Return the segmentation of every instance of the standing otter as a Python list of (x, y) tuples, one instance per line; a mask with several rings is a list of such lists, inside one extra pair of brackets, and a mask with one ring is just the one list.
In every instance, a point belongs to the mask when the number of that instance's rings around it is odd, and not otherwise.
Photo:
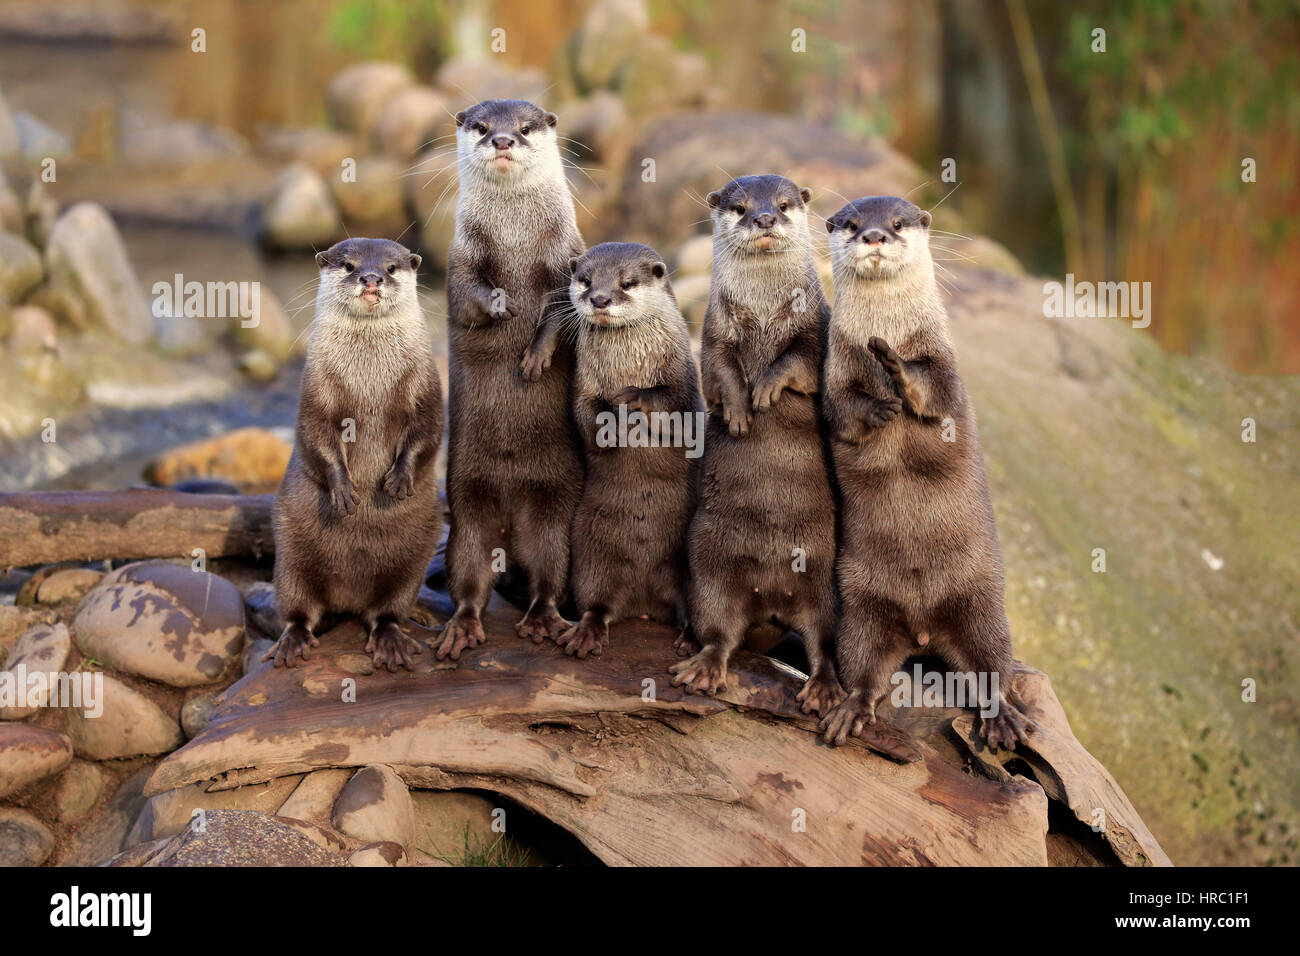
[(929, 250), (930, 213), (896, 197), (866, 197), (846, 205), (828, 221), (836, 297), (825, 364), (823, 401), (842, 506), (842, 537), (836, 570), (842, 608), (836, 643), (838, 663), (850, 695), (821, 723), (827, 742), (840, 743), (875, 719), (876, 707), (905, 658), (926, 646), (959, 670), (996, 675), (1000, 694), (996, 717), (981, 716), (981, 731), (991, 748), (1013, 747), (1032, 726), (1005, 698), (1011, 679), (1011, 639), (1004, 607), (1004, 573), (974, 414), (958, 370)]
[[(576, 353), (574, 415), (586, 449), (586, 480), (573, 525), (573, 590), (583, 617), (557, 641), (576, 657), (600, 653), (608, 640), (610, 622), (635, 615), (684, 625), (685, 531), (693, 509), (691, 437), (704, 438), (696, 417), (703, 409), (688, 331), (674, 297), (665, 265), (653, 248), (633, 243), (606, 243), (594, 247), (572, 262), (571, 299), (579, 322)], [(627, 424), (627, 434), (617, 434), (616, 421)]]
[(816, 399), (828, 312), (815, 267), (807, 223), (809, 191), (778, 175), (740, 177), (707, 197), (714, 225), (713, 281), (703, 329), (701, 363), (704, 396), (710, 410), (697, 511), (689, 530), (690, 622), (703, 649), (673, 667), (674, 683), (704, 694), (725, 688), (729, 659), (751, 625), (775, 621), (802, 634), (811, 672), (799, 696), (804, 711), (827, 712), (843, 695), (836, 677), (832, 647), (835, 619), (834, 597), (835, 507)]
[(420, 257), (394, 241), (354, 237), (316, 255), (321, 277), (303, 376), (294, 450), (273, 504), (275, 548), (274, 587), (285, 630), (265, 659), (289, 667), (318, 643), (315, 631), (327, 615), (356, 615), (369, 632), (367, 648), (377, 667), (411, 666), (410, 656), (422, 650), (396, 623), (412, 611), (442, 528), (434, 464), (442, 435), (442, 395), (429, 332), (415, 294)]
[(583, 249), (557, 143), (555, 115), (526, 102), (487, 100), (456, 115), (460, 189), (455, 234), (448, 256), (449, 416), (447, 487), (450, 522), (447, 556), (448, 588), (457, 610), (445, 626), (436, 657), (457, 659), (462, 651), (485, 641), (480, 616), (499, 572), (508, 565), (521, 567), (528, 576), (531, 604), (515, 630), (531, 639), (556, 638), (568, 625), (555, 607), (564, 594), (569, 566), (569, 533), (582, 482), (582, 465), (570, 408), (572, 347), (558, 338), (570, 259)]

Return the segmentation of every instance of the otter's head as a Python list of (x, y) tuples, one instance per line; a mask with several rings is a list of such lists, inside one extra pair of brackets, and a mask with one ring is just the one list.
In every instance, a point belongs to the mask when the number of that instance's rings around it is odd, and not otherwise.
[(781, 176), (768, 174), (739, 177), (730, 181), (722, 189), (709, 193), (706, 199), (710, 207), (714, 225), (715, 247), (726, 254), (775, 254), (808, 247), (807, 209), (812, 193)]
[(591, 325), (602, 328), (630, 326), (646, 318), (657, 317), (669, 310), (675, 313), (677, 308), (665, 263), (654, 249), (638, 243), (605, 243), (590, 248), (582, 256), (571, 259), (570, 299), (579, 318)]
[(422, 258), (395, 241), (369, 238), (348, 238), (315, 255), (320, 272), (320, 281), (317, 300), (319, 305), (329, 303), (337, 313), (361, 320), (378, 319), (405, 305), (416, 301), (417, 270)]
[(456, 114), (458, 162), (462, 177), (472, 177), (503, 184), (524, 179), (537, 172), (555, 173), (561, 171), (556, 130), (557, 116), (529, 102), (521, 100), (486, 100)]
[(836, 276), (853, 277), (864, 279), (885, 279), (897, 277), (915, 266), (930, 267), (929, 230), (932, 215), (903, 198), (875, 196), (860, 198), (843, 207), (827, 221), (833, 270)]

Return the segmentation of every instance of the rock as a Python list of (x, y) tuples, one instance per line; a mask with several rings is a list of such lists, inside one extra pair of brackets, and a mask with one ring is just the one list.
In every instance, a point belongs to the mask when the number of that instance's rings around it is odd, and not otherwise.
[(158, 349), (165, 354), (176, 357), (192, 357), (205, 351), (210, 347), (211, 337), (208, 330), (210, 326), (198, 317), (179, 313), (155, 315), (154, 332)]
[(13, 120), (18, 133), (20, 151), (25, 158), (39, 161), (49, 158), (59, 158), (67, 155), (73, 150), (68, 138), (30, 114), (22, 112), (13, 115)]
[(283, 866), (288, 867), (345, 865), (342, 858), (321, 848), (293, 827), (267, 814), (249, 810), (218, 809), (207, 812), (204, 817), (191, 821), (186, 828), (149, 859), (147, 866)]
[(41, 249), (46, 249), (59, 214), (59, 204), (50, 195), (39, 178), (33, 178), (24, 207), (25, 229), (28, 239)]
[(161, 120), (129, 114), (122, 125), (119, 147), (120, 157), (128, 163), (141, 166), (185, 165), (220, 161), (244, 155), (248, 152), (248, 147), (242, 138), (230, 131), (198, 122), (183, 120)]
[(394, 95), (404, 88), (415, 85), (415, 78), (406, 67), (395, 63), (376, 61), (368, 61), (345, 68), (332, 79), (326, 92), (326, 110), (334, 125), (343, 130), (364, 135), (370, 134), (378, 120), (382, 109)]
[(188, 479), (201, 478), (229, 481), (248, 493), (272, 492), (278, 487), (292, 452), (292, 445), (283, 437), (268, 429), (250, 427), (236, 430), (216, 438), (202, 440), (171, 449), (161, 454), (145, 466), (144, 478), (152, 484), (170, 487)]
[(481, 100), (518, 98), (536, 102), (546, 91), (548, 82), (544, 74), (535, 68), (513, 69), (503, 65), (493, 56), (461, 56), (450, 59), (439, 68), (435, 78), (435, 85), (444, 92), (451, 103), (459, 105), (452, 109), (453, 113)]
[(492, 815), (495, 805), (489, 800), (476, 794), (456, 791), (411, 790), (416, 822), (416, 833), (413, 843), (414, 847), (438, 859), (459, 860), (467, 849), (480, 849), (490, 845), (500, 836), (492, 830)]
[(75, 759), (60, 776), (55, 784), (54, 797), (56, 815), (59, 822), (71, 824), (80, 823), (87, 818), (103, 794), (106, 774), (97, 764)]
[(275, 819), (293, 829), (321, 848), (332, 853), (347, 854), (349, 849), (349, 844), (342, 836), (332, 829), (299, 819), (287, 817), (281, 814), (276, 814)]
[(693, 236), (685, 241), (678, 249), (675, 260), (675, 274), (680, 277), (695, 275), (711, 276), (713, 249), (713, 239), (711, 235), (702, 234)]
[(573, 39), (573, 75), (584, 92), (611, 85), (624, 62), (650, 37), (650, 22), (646, 3), (642, 0), (600, 0), (588, 10)]
[(25, 232), (25, 217), (22, 204), (17, 194), (8, 182), (2, 170), (0, 170), (0, 232), (6, 232), (21, 234)]
[(299, 339), (295, 334), (292, 323), (279, 300), (266, 285), (261, 285), (256, 314), (248, 321), (254, 323), (246, 326), (243, 320), (233, 319), (233, 336), (236, 343), (248, 349), (261, 349), (278, 362), (286, 360), (296, 345), (301, 345), (305, 351), (306, 335)]
[(374, 144), (379, 149), (405, 161), (424, 148), (454, 149), (455, 113), (441, 94), (432, 88), (423, 86), (411, 86), (396, 92), (383, 104), (373, 135)]
[(103, 807), (82, 823), (65, 831), (66, 846), (60, 853), (58, 862), (62, 865), (75, 866), (94, 866), (109, 860), (122, 849), (124, 839), (143, 808), (145, 801), (141, 791), (153, 768), (153, 763), (147, 763), (136, 770), (117, 786)]
[(324, 179), (305, 163), (295, 163), (284, 170), (277, 178), (262, 213), (262, 227), (267, 241), (278, 248), (292, 249), (325, 248), (342, 232), (340, 218), (329, 188)]
[(711, 279), (709, 275), (694, 274), (685, 276), (672, 282), (673, 289), (679, 308), (687, 320), (689, 326), (694, 330), (702, 328), (710, 293)]
[(39, 285), (44, 274), (40, 253), (23, 237), (7, 233), (0, 233), (0, 301), (11, 303), (20, 303), (25, 295)]
[(277, 810), (279, 816), (314, 822), (325, 822), (330, 819), (331, 811), (340, 793), (353, 775), (352, 771), (344, 769), (316, 770), (304, 776), (296, 788)]
[(212, 715), (220, 696), (220, 692), (209, 692), (195, 695), (186, 699), (181, 708), (180, 719), (182, 728), (187, 738), (191, 739), (198, 735), (206, 726)]
[(241, 658), (242, 673), (246, 675), (257, 669), (264, 663), (263, 658), (267, 652), (275, 645), (275, 641), (265, 638), (258, 638), (249, 641)]
[(424, 150), (405, 178), (408, 205), (420, 224), (420, 241), (426, 264), (445, 271), (447, 255), (455, 232), (455, 222), (458, 191), (456, 156), (453, 152), (435, 149)]
[(39, 866), (53, 853), (55, 842), (54, 837), (50, 830), (28, 811), (0, 806), (0, 867), (16, 867)]
[(86, 568), (70, 568), (53, 573), (40, 584), (36, 597), (38, 603), (53, 604), (74, 599), (80, 599), (104, 577), (104, 572)]
[(347, 865), (357, 867), (396, 867), (409, 865), (406, 853), (403, 847), (399, 844), (391, 842), (377, 842), (363, 846), (350, 855), (347, 860)]
[(598, 90), (589, 97), (569, 104), (557, 111), (561, 145), (579, 161), (592, 160), (610, 165), (618, 163), (626, 151), (629, 123), (627, 111), (620, 96), (608, 90)]
[(620, 70), (618, 81), (619, 93), (628, 111), (634, 115), (660, 110), (700, 105), (709, 87), (708, 67), (704, 60), (696, 55), (675, 51), (669, 39), (651, 34), (638, 44)]
[(410, 793), (401, 778), (387, 766), (368, 766), (357, 771), (343, 788), (334, 804), (331, 819), (334, 828), (347, 835), (365, 842), (381, 842), (390, 841), (405, 846), (411, 844), (415, 830), (415, 815)]
[(67, 766), (73, 757), (69, 739), (64, 735), (52, 730), (20, 723), (6, 722), (0, 724), (0, 798), (5, 797), (33, 783), (56, 774)]
[(398, 233), (404, 226), (406, 217), (403, 200), (403, 179), (405, 167), (389, 156), (371, 156), (357, 160), (355, 181), (345, 182), (339, 177), (332, 181), (334, 199), (347, 222), (369, 227), (369, 233)]
[(243, 600), (237, 588), (222, 577), (184, 565), (158, 561), (133, 562), (110, 573), (90, 592), (79, 607), (72, 627), (80, 650), (115, 669), (183, 688), (220, 680), (238, 659), (244, 643)]
[(240, 356), (238, 366), (240, 371), (249, 379), (254, 382), (263, 383), (271, 382), (277, 378), (279, 370), (279, 363), (268, 353), (262, 349), (253, 349)]
[(113, 220), (100, 205), (82, 201), (64, 212), (54, 223), (45, 252), (51, 288), (71, 295), (82, 305), (87, 324), (104, 329), (127, 343), (137, 345), (147, 343), (154, 334), (153, 316)]
[(4, 604), (0, 604), (0, 646), (8, 645), (16, 638), (34, 627), (58, 623), (58, 613), (51, 608), (42, 606), (22, 607)]
[(11, 315), (11, 327), (5, 348), (12, 354), (27, 355), (56, 350), (57, 345), (56, 325), (52, 315), (45, 309), (36, 305), (22, 305), (13, 309)]
[[(0, 673), (14, 675), (8, 679), (0, 675), (0, 679), (18, 681), (18, 675), (62, 673), (71, 649), (71, 639), (67, 626), (61, 623), (39, 625), (27, 631), (17, 640), (4, 660), (6, 670)], [(36, 686), (26, 685), (26, 706), (0, 706), (0, 720), (18, 720), (32, 715), (50, 702), (50, 688), (47, 680)]]
[(250, 629), (254, 629), (266, 638), (278, 638), (283, 628), (276, 603), (274, 587), (271, 582), (259, 581), (248, 586), (243, 593), (246, 612), (246, 621)]
[(102, 687), (102, 713), (97, 717), (86, 715), (84, 708), (72, 708), (68, 714), (67, 732), (78, 755), (93, 760), (104, 760), (170, 752), (184, 742), (184, 735), (177, 721), (164, 712), (156, 703), (111, 675), (102, 674)]
[(177, 834), (184, 830), (198, 810), (203, 818), (218, 810), (256, 811), (271, 814), (297, 786), (302, 776), (288, 776), (275, 779), (266, 784), (251, 785), (225, 790), (205, 792), (206, 783), (200, 783), (159, 794), (149, 798), (126, 839), (126, 845), (148, 842)]
[(270, 128), (262, 131), (259, 147), (272, 158), (285, 163), (302, 163), (310, 167), (327, 181), (339, 177), (344, 159), (358, 159), (365, 151), (362, 140), (354, 134), (332, 129), (314, 128)]
[(20, 143), (18, 130), (3, 94), (0, 92), (0, 158), (16, 156), (20, 151)]

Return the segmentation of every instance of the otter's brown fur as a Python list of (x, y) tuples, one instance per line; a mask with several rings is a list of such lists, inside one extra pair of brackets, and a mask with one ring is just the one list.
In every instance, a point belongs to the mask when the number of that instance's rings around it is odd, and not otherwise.
[(318, 643), (315, 632), (327, 615), (357, 616), (370, 634), (367, 649), (379, 667), (410, 666), (410, 656), (421, 650), (396, 624), (414, 609), (423, 576), (437, 545), (442, 525), (433, 463), (443, 435), (442, 395), (429, 332), (416, 297), (416, 272), (421, 258), (393, 241), (357, 238), (344, 241), (317, 255), (321, 281), (302, 382), (294, 451), (274, 502), (273, 523), (276, 546), (274, 589), (286, 630), (268, 656), (278, 666), (291, 666)]

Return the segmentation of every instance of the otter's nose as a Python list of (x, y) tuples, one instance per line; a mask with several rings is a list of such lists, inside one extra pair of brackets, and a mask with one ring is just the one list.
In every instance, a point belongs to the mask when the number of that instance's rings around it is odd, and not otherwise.
[(505, 150), (509, 149), (514, 145), (514, 141), (512, 137), (503, 135), (499, 136), (494, 136), (491, 141), (494, 147), (498, 150)]
[(361, 281), (364, 286), (368, 288), (372, 287), (376, 287), (382, 284), (383, 278), (382, 274), (371, 272), (361, 275)]
[(775, 224), (775, 216), (770, 213), (764, 213), (754, 217), (754, 224), (761, 229), (771, 229)]
[(883, 231), (879, 229), (870, 229), (862, 235), (863, 241), (870, 245), (878, 245), (889, 241), (888, 235)]
[(598, 310), (602, 310), (608, 307), (612, 300), (610, 296), (605, 294), (595, 294), (590, 297), (590, 301), (593, 308)]

